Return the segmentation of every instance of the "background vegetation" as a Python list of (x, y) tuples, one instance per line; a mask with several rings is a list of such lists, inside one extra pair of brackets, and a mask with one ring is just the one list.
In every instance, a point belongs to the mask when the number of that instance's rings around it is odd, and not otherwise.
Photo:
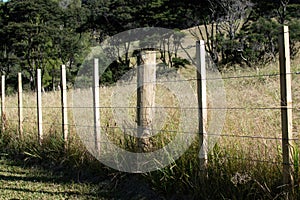
[[(12, 90), (16, 89), (16, 78), (18, 70), (22, 72), (28, 89), (35, 89), (35, 75), (37, 67), (42, 69), (43, 83), (44, 88), (51, 90), (59, 84), (59, 64), (66, 64), (68, 71), (68, 80), (71, 86), (78, 70), (91, 47), (98, 45), (106, 38), (126, 30), (143, 27), (160, 27), (180, 30), (201, 25), (205, 28), (194, 29), (191, 33), (198, 39), (204, 39), (207, 43), (207, 50), (220, 70), (236, 64), (254, 67), (274, 61), (278, 50), (277, 42), (278, 32), (278, 27), (283, 24), (289, 25), (291, 36), (291, 53), (295, 56), (299, 50), (300, 28), (299, 9), (300, 5), (298, 0), (278, 0), (274, 1), (268, 0), (259, 1), (253, 0), (211, 0), (195, 1), (185, 0), (181, 1), (159, 0), (152, 1), (148, 0), (110, 0), (106, 1), (100, 0), (52, 0), (48, 1), (42, 0), (11, 0), (5, 3), (0, 1), (0, 55), (1, 73), (6, 75), (8, 86)], [(130, 66), (130, 55), (124, 55), (110, 65), (103, 77), (102, 83), (111, 83), (116, 81), (119, 75), (128, 70)], [(162, 52), (161, 61), (171, 67), (178, 67), (186, 65), (186, 61), (172, 55), (166, 60), (167, 55)], [(178, 41), (185, 36), (178, 34), (176, 37)]]

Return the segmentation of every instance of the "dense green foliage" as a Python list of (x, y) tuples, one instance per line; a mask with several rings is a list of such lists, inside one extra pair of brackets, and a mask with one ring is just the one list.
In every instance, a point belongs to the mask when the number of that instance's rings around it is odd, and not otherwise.
[(34, 0), (36, 1), (11, 1), (1, 5), (1, 68), (2, 73), (7, 75), (7, 79), (11, 79), (17, 75), (16, 71), (22, 71), (25, 78), (25, 83), (29, 81), (32, 90), (35, 86), (35, 75), (37, 67), (42, 69), (44, 87), (47, 87), (50, 83), (54, 84), (54, 77), (59, 66), (63, 63), (67, 64), (71, 72), (76, 63), (80, 61), (80, 57), (89, 44), (85, 41), (85, 37), (83, 33), (77, 33), (76, 30), (84, 20), (83, 10), (76, 8), (71, 8), (64, 10), (56, 3), (52, 1)]
[[(291, 51), (295, 56), (299, 49), (297, 44), (300, 39), (299, 11), (300, 5), (298, 0), (291, 1), (279, 0), (274, 1), (268, 0), (259, 1), (255, 0), (243, 0), (239, 1), (227, 0), (211, 0), (197, 1), (185, 0), (181, 1), (159, 0), (81, 0), (11, 0), (7, 2), (0, 2), (0, 55), (1, 73), (6, 75), (10, 87), (16, 87), (15, 83), (17, 72), (21, 70), (24, 76), (24, 81), (30, 89), (35, 89), (35, 75), (37, 67), (42, 69), (44, 87), (51, 89), (59, 84), (59, 67), (62, 63), (67, 65), (69, 83), (74, 82), (74, 78), (90, 47), (97, 45), (108, 37), (127, 30), (143, 27), (162, 27), (172, 29), (184, 29), (204, 25), (205, 29), (201, 33), (199, 38), (207, 41), (207, 50), (220, 69), (229, 64), (245, 64), (249, 66), (266, 63), (273, 60), (278, 52), (277, 42), (278, 28), (281, 24), (289, 24), (291, 31)], [(109, 83), (115, 82), (123, 72), (130, 68), (130, 55), (126, 54), (111, 64), (103, 76), (102, 81)], [(171, 67), (183, 66), (189, 64), (175, 55), (168, 55), (161, 51), (161, 61)]]

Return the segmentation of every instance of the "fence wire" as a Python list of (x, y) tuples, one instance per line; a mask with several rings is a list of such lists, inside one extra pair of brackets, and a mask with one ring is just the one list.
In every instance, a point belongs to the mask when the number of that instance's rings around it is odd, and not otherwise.
[[(270, 74), (258, 74), (254, 75), (232, 76), (225, 76), (218, 78), (213, 78), (200, 79), (196, 78), (176, 80), (172, 81), (172, 80), (163, 81), (165, 80), (160, 80), (153, 82), (144, 82), (147, 83), (154, 83), (158, 84), (161, 83), (184, 82), (200, 81), (203, 80), (210, 81), (225, 80), (242, 79), (246, 79), (268, 77), (278, 77), (282, 74), (278, 73), (274, 73)], [(235, 107), (229, 106), (227, 107), (206, 107), (200, 109), (211, 110), (230, 110), (234, 111), (247, 110), (272, 110), (291, 109), (295, 111), (299, 111), (300, 107), (296, 106), (291, 107), (273, 106), (253, 106)], [(209, 136), (213, 137), (230, 138), (244, 139), (255, 140), (269, 140), (279, 142), (285, 139), (281, 137), (256, 135), (250, 135), (218, 133), (209, 133)], [(146, 107), (130, 106), (126, 107), (104, 106), (100, 106), (95, 108), (102, 110), (131, 109), (143, 108), (162, 109), (185, 110), (199, 110), (199, 107), (190, 107), (168, 106), (158, 107), (160, 106), (152, 107)], [(250, 159), (231, 156), (225, 155), (224, 159), (233, 160), (240, 160), (252, 162), (272, 164), (276, 165), (289, 164), (287, 163), (279, 162), (275, 162), (270, 160), (256, 159)], [(152, 129), (152, 131), (156, 132), (172, 134), (185, 134), (200, 135), (204, 133), (196, 132), (188, 132), (176, 130), (156, 129)], [(117, 126), (102, 126), (101, 124), (100, 128), (104, 131), (112, 130), (113, 131), (117, 130), (122, 131), (124, 134), (128, 131), (136, 131), (138, 128), (128, 128)], [(76, 124), (69, 122), (68, 126), (76, 129), (77, 127), (88, 128), (94, 128), (94, 125), (82, 124)], [(50, 126), (54, 127), (61, 128), (63, 124), (56, 122), (43, 122), (42, 124), (46, 126)], [(79, 107), (69, 106), (65, 109), (70, 109), (72, 112), (72, 109), (94, 109), (94, 107), (90, 106), (85, 106)], [(50, 110), (53, 109), (62, 109), (62, 106), (43, 106), (42, 109)], [(33, 126), (37, 126), (37, 121), (35, 121), (24, 119), (23, 123), (30, 124)], [(20, 121), (17, 119), (11, 119), (7, 118), (6, 122), (18, 123)], [(37, 106), (23, 106), (22, 109), (37, 109)], [(18, 109), (18, 106), (7, 106), (6, 109)], [(300, 71), (296, 71), (289, 74), (290, 75), (300, 75)], [(300, 138), (294, 138), (289, 140), (296, 142), (300, 142)], [(121, 86), (132, 85), (136, 85), (136, 83), (125, 83)], [(92, 142), (88, 139), (81, 139), (86, 142)]]

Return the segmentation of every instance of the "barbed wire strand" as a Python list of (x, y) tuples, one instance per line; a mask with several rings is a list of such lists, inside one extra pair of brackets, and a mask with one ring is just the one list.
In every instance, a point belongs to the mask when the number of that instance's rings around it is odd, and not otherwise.
[[(280, 72), (275, 74), (263, 74), (251, 75), (219, 77), (202, 79), (194, 78), (190, 79), (176, 80), (172, 81), (172, 80), (161, 81), (149, 82), (150, 83), (185, 82), (205, 80), (210, 81), (219, 80), (242, 79), (268, 77), (272, 77), (281, 76)], [(231, 137), (249, 139), (253, 139), (274, 140), (278, 141), (280, 140), (284, 140), (284, 138), (276, 137), (265, 136), (245, 135), (221, 134), (208, 133), (209, 136), (218, 137)], [(216, 108), (203, 108), (201, 109), (214, 110), (244, 110), (248, 109), (265, 110), (279, 110), (285, 107), (230, 107), (220, 108), (214, 107)], [(288, 163), (287, 163), (264, 160), (253, 159), (247, 158), (233, 157), (226, 155), (222, 158), (231, 159), (247, 161), (254, 162), (265, 163), (277, 165), (281, 164), (289, 165), (293, 165)], [(171, 106), (167, 107), (145, 107), (143, 108), (166, 109), (191, 110), (198, 110), (200, 107), (174, 107)], [(130, 128), (105, 126), (101, 126), (98, 128), (105, 129), (119, 129), (124, 132), (129, 130), (133, 130), (137, 131), (137, 128)], [(175, 130), (153, 130), (152, 131), (173, 133), (190, 134), (199, 134), (197, 133), (187, 132)], [(121, 107), (103, 106), (97, 108), (101, 109), (135, 109), (138, 107)], [(76, 127), (95, 128), (91, 125), (85, 125), (71, 124), (71, 123), (67, 125), (70, 127)], [(54, 122), (51, 123), (43, 122), (42, 125), (48, 125), (52, 126), (61, 127), (63, 124)], [(68, 108), (74, 109), (78, 109), (95, 108), (93, 107), (77, 107), (69, 106)], [(47, 106), (43, 107), (43, 109), (61, 109), (60, 106), (55, 107)], [(37, 106), (23, 106), (22, 109), (37, 109)], [(28, 123), (37, 124), (37, 121), (30, 121), (24, 120), (23, 123)], [(288, 74), (292, 75), (300, 75), (300, 72), (296, 71)], [(300, 107), (293, 107), (291, 108), (284, 108), (287, 109), (300, 110)], [(9, 106), (5, 108), (12, 109), (18, 109), (18, 107)], [(6, 119), (5, 121), (18, 122), (18, 120)], [(300, 139), (296, 138), (290, 139), (288, 140), (299, 141)], [(125, 84), (121, 86), (127, 86)], [(137, 83), (132, 83), (135, 85)]]
[[(239, 79), (243, 79), (268, 77), (277, 77), (283, 74), (279, 73), (275, 73), (273, 74), (261, 74), (251, 75), (233, 76), (215, 77), (211, 77), (203, 79), (195, 78), (186, 79), (170, 80), (163, 80), (149, 81), (143, 82), (144, 84), (151, 83), (158, 83), (156, 84), (162, 83), (166, 83), (183, 82), (200, 81), (200, 80), (211, 81), (222, 80)], [(130, 82), (128, 83), (124, 81), (116, 84), (115, 86), (124, 86), (137, 85), (137, 83), (132, 83)], [(300, 73), (300, 72), (296, 71), (297, 72), (293, 72), (285, 74), (283, 75), (299, 75)]]
[[(277, 137), (264, 136), (248, 135), (241, 135), (225, 134), (209, 133), (205, 133), (209, 136), (218, 137), (233, 137), (237, 138), (254, 139), (274, 140), (282, 140), (285, 138)], [(156, 132), (162, 132), (176, 134), (183, 134), (198, 135), (200, 134), (196, 131), (197, 132), (191, 132), (174, 130), (156, 129), (151, 129), (151, 131)], [(118, 126), (100, 126), (99, 128), (106, 130), (109, 129), (115, 130), (118, 129), (122, 131), (124, 133), (126, 133), (126, 131), (138, 131), (138, 127), (132, 128), (126, 128)], [(72, 127), (85, 128), (95, 128), (95, 126), (94, 125), (80, 124), (70, 124), (69, 122), (68, 126)], [(48, 125), (58, 127), (62, 127), (63, 124), (59, 123), (51, 123), (44, 122), (41, 124), (45, 125)], [(26, 123), (37, 124), (37, 121), (26, 121)], [(300, 141), (300, 139), (296, 138), (293, 138), (288, 140), (295, 141)], [(9, 121), (18, 122), (18, 120), (6, 120)]]
[[(291, 107), (281, 106), (275, 107), (277, 106), (271, 107), (252, 107), (248, 106), (244, 107), (205, 107), (201, 108), (197, 107), (190, 107), (170, 106), (156, 106), (150, 107), (142, 106), (144, 107), (134, 106), (101, 106), (97, 107), (89, 106), (75, 106), (77, 107), (72, 106), (68, 106), (64, 108), (73, 109), (95, 109), (93, 108), (102, 109), (115, 109), (113, 110), (120, 109), (135, 109), (139, 108), (154, 109), (167, 109), (186, 110), (197, 110), (201, 109), (208, 110), (250, 110), (248, 109), (255, 110), (276, 110), (287, 109), (300, 110), (300, 107), (296, 106), (297, 107)], [(51, 107), (52, 106), (50, 106), (40, 107), (43, 109), (62, 109), (61, 105), (56, 107), (55, 106)], [(20, 107), (7, 106), (9, 107), (4, 107), (7, 109), (17, 109)], [(26, 107), (22, 107), (22, 109), (37, 109), (37, 107), (28, 107), (24, 106)]]

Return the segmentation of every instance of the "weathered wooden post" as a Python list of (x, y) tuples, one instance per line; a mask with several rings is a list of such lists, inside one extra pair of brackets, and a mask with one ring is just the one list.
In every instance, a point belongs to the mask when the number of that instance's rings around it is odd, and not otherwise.
[(202, 40), (196, 42), (196, 53), (197, 75), (197, 85), (198, 107), (199, 125), (198, 132), (199, 130), (200, 144), (200, 150), (199, 154), (200, 162), (200, 170), (204, 171), (205, 172), (207, 167), (208, 157), (208, 138), (206, 130), (207, 120), (207, 102), (206, 81), (206, 73), (205, 46), (205, 42)]
[(6, 118), (5, 103), (5, 75), (2, 75), (1, 80), (1, 115), (2, 129), (3, 133), (5, 130), (6, 122)]
[(292, 149), (293, 151), (292, 136), (292, 105), (291, 82), (290, 57), (289, 34), (288, 26), (284, 26), (280, 28), (279, 44), (280, 74), (281, 105), (281, 110), (282, 132), (282, 142), (283, 164), (283, 184), (289, 186), (290, 189), (292, 189), (294, 185), (293, 175), (294, 171), (293, 164), (293, 154)]
[(94, 135), (95, 145), (95, 149), (99, 156), (100, 150), (100, 113), (99, 90), (99, 60), (94, 58), (93, 80), (93, 85), (92, 89), (93, 93), (93, 105), (94, 123)]
[(41, 73), (41, 69), (37, 69), (37, 115), (38, 133), (38, 140), (40, 145), (42, 144), (43, 138), (43, 130), (42, 113), (42, 86)]
[(18, 116), (19, 120), (18, 118), (19, 128), (19, 135), (22, 139), (23, 135), (23, 97), (22, 80), (22, 74), (20, 73), (18, 73)]
[(66, 69), (65, 65), (62, 65), (61, 68), (61, 97), (62, 115), (62, 127), (63, 139), (65, 144), (65, 148), (67, 147), (68, 141), (68, 131), (69, 133), (68, 126), (68, 110), (67, 93), (67, 88), (66, 73)]
[(151, 136), (154, 113), (155, 101), (156, 74), (156, 51), (145, 50), (140, 52), (138, 56), (137, 79), (138, 88), (137, 89), (137, 114), (138, 136), (138, 150), (141, 152), (146, 152), (151, 150), (152, 146), (150, 139)]

